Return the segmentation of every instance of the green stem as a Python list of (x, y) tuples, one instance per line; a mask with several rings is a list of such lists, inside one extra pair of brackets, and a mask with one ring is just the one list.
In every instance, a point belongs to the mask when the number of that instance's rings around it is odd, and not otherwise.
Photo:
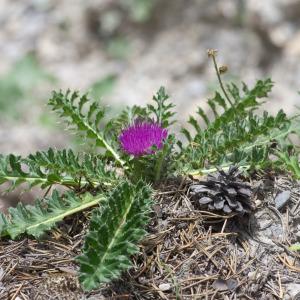
[(169, 142), (166, 141), (161, 152), (160, 151), (159, 156), (156, 162), (154, 172), (155, 170), (154, 181), (156, 184), (161, 178), (161, 173), (163, 165), (164, 160), (166, 156), (170, 153), (171, 149), (169, 145), (171, 144), (168, 144), (173, 142), (170, 139)]
[(144, 178), (143, 173), (143, 165), (140, 161), (139, 158), (134, 158), (133, 161), (133, 165), (132, 174), (129, 169), (129, 171), (128, 175), (132, 175), (133, 178), (132, 179), (136, 182), (140, 180), (142, 178)]
[(125, 165), (125, 161), (122, 160), (119, 155), (106, 141), (102, 136), (87, 123), (85, 123), (86, 127), (92, 132), (96, 135), (97, 139), (103, 144), (107, 151), (111, 153), (115, 160), (122, 166), (123, 166)]
[(101, 201), (105, 199), (105, 197), (103, 196), (99, 196), (101, 197), (95, 198), (93, 200), (86, 203), (82, 203), (82, 204), (76, 207), (66, 211), (58, 215), (53, 216), (41, 222), (36, 223), (27, 227), (25, 231), (29, 231), (41, 225), (47, 224), (50, 223), (54, 223), (63, 219), (68, 216), (84, 210), (97, 204)]
[[(204, 175), (208, 174), (213, 173), (221, 169), (222, 170), (226, 171), (229, 170), (229, 169), (232, 164), (228, 164), (221, 166), (217, 168), (215, 167), (208, 169), (204, 169), (194, 170), (187, 173), (186, 175), (195, 176), (200, 175)], [(250, 165), (241, 165), (239, 167), (245, 170), (249, 169), (252, 166)]]
[(156, 184), (160, 179), (161, 175), (161, 171), (163, 163), (164, 158), (165, 156), (163, 152), (162, 154), (157, 161), (155, 167), (155, 177), (154, 179)]
[[(78, 182), (74, 181), (73, 178), (69, 177), (65, 177), (60, 181), (54, 181), (50, 183), (48, 179), (47, 178), (35, 177), (31, 177), (11, 176), (1, 176), (0, 174), (0, 179), (5, 179), (5, 181), (11, 181), (24, 180), (24, 182), (26, 182), (30, 183), (38, 180), (39, 181), (42, 183), (44, 183), (48, 182), (51, 184), (58, 184), (66, 186), (78, 186)], [(101, 183), (108, 186), (111, 186), (111, 183), (107, 182), (92, 181), (82, 180), (81, 180), (80, 184), (84, 186), (84, 185), (92, 183), (93, 186), (96, 186), (100, 184)]]
[(227, 93), (222, 81), (221, 77), (217, 63), (215, 55), (217, 54), (212, 54), (214, 55), (211, 55), (213, 62), (214, 66), (218, 79), (220, 86), (224, 94), (224, 95), (232, 107), (233, 106), (234, 106)]

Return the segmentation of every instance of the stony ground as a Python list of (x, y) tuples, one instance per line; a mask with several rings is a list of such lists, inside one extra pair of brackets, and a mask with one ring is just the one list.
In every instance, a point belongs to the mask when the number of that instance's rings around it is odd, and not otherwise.
[[(249, 216), (223, 216), (212, 212), (196, 210), (190, 194), (190, 185), (198, 181), (182, 179), (165, 184), (157, 193), (152, 220), (148, 228), (149, 235), (140, 243), (140, 254), (133, 258), (133, 267), (119, 280), (91, 293), (83, 293), (76, 277), (77, 267), (74, 263), (74, 257), (79, 254), (87, 222), (86, 216), (79, 215), (62, 223), (59, 229), (54, 231), (42, 241), (37, 241), (27, 238), (14, 242), (3, 239), (0, 243), (0, 299), (91, 299), (227, 299), (272, 299), (297, 300), (300, 296), (300, 257), (298, 253), (290, 250), (289, 245), (300, 241), (299, 231), (300, 189), (299, 183), (284, 175), (277, 176), (269, 175), (256, 175), (250, 182), (254, 192), (252, 200), (255, 211)], [(281, 192), (290, 192), (289, 197), (277, 197)]]

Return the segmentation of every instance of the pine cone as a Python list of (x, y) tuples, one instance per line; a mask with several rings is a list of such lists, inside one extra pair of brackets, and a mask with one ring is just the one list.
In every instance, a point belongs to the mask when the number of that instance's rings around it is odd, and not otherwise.
[(208, 174), (207, 181), (199, 181), (199, 183), (190, 186), (190, 192), (193, 200), (196, 208), (214, 210), (228, 214), (235, 212), (240, 214), (249, 213), (252, 209), (251, 203), (252, 191), (251, 186), (239, 179), (241, 173), (237, 166), (231, 166), (228, 172), (221, 170), (219, 170), (215, 176)]

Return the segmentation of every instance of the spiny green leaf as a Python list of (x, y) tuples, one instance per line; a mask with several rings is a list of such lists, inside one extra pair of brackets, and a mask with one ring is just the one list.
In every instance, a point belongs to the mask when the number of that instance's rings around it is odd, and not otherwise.
[(62, 196), (55, 190), (50, 198), (46, 201), (37, 200), (34, 205), (24, 205), (23, 203), (19, 203), (16, 208), (9, 208), (9, 214), (6, 216), (0, 214), (0, 236), (8, 235), (13, 239), (24, 233), (31, 235), (37, 238), (47, 231), (54, 227), (56, 223), (62, 220), (66, 217), (73, 214), (86, 209), (97, 204), (105, 197), (101, 195), (94, 197), (89, 194), (85, 195), (81, 198), (71, 191)]
[(298, 242), (297, 244), (292, 245), (288, 248), (292, 251), (300, 251), (300, 245)]
[(272, 89), (274, 85), (274, 82), (269, 78), (265, 80), (258, 80), (256, 83), (255, 87), (251, 90), (250, 91), (244, 87), (244, 90), (248, 91), (248, 94), (254, 97), (261, 98), (267, 97), (269, 93)]
[(182, 128), (181, 131), (181, 132), (185, 137), (188, 141), (188, 142), (192, 142), (192, 137), (190, 133), (186, 128)]
[(280, 161), (283, 162), (286, 169), (292, 172), (296, 178), (300, 179), (300, 167), (298, 154), (296, 154), (292, 155), (286, 152), (277, 151), (276, 153)]
[(212, 100), (225, 110), (227, 109), (227, 105), (225, 99), (219, 94), (221, 93), (216, 92), (214, 98)]
[(148, 111), (154, 115), (155, 117), (155, 121), (159, 124), (160, 124), (165, 128), (169, 127), (170, 125), (174, 123), (174, 121), (170, 120), (175, 114), (176, 113), (171, 110), (175, 107), (174, 106), (171, 102), (168, 102), (169, 96), (166, 92), (164, 87), (160, 87), (159, 91), (153, 97), (153, 101), (154, 101), (156, 105), (148, 104), (147, 107)]
[(215, 117), (216, 119), (219, 115), (217, 111), (216, 105), (212, 99), (208, 99), (208, 100), (207, 102)]
[(8, 222), (6, 217), (1, 211), (0, 214), (0, 238), (2, 234), (4, 236), (8, 234), (7, 231), (7, 226)]
[(111, 144), (112, 142), (105, 139), (104, 132), (105, 131), (101, 132), (99, 128), (100, 122), (103, 118), (105, 114), (104, 109), (97, 104), (99, 103), (93, 102), (89, 105), (87, 113), (83, 113), (83, 109), (89, 102), (87, 95), (79, 96), (78, 92), (73, 92), (72, 94), (69, 90), (65, 93), (59, 92), (54, 92), (52, 97), (49, 101), (49, 105), (51, 106), (53, 110), (57, 112), (60, 116), (65, 118), (68, 125), (84, 133), (86, 138), (94, 139), (97, 146), (104, 148), (107, 152), (107, 154), (113, 157), (117, 163), (123, 166), (125, 162), (121, 159), (117, 151), (113, 148)]
[(137, 242), (142, 238), (145, 233), (143, 228), (148, 221), (149, 217), (151, 189), (141, 181), (135, 185), (125, 182), (121, 184), (112, 192), (110, 196), (99, 208), (94, 210), (91, 218), (89, 231), (86, 236), (83, 249), (83, 253), (76, 259), (80, 264), (80, 273), (79, 278), (82, 285), (85, 290), (90, 290), (99, 286), (100, 284), (108, 282), (120, 276), (121, 272), (131, 266), (130, 256), (138, 251)]
[[(240, 101), (241, 97), (239, 89), (236, 85), (237, 84), (232, 83), (227, 85), (227, 90), (234, 100), (236, 104), (237, 103)], [(244, 92), (246, 93), (250, 92), (249, 91), (246, 85), (244, 83)]]
[[(207, 128), (201, 129), (199, 123), (194, 117), (190, 117), (189, 122), (194, 128), (197, 134), (193, 137), (187, 130), (182, 130), (189, 142), (187, 146), (180, 154), (184, 171), (188, 168), (201, 170), (208, 164), (219, 165), (231, 163), (238, 164), (245, 164), (252, 168), (255, 164), (258, 167), (266, 166), (273, 163), (269, 161), (269, 155), (274, 152), (271, 147), (275, 140), (279, 144), (287, 142), (287, 138), (294, 130), (294, 126), (291, 121), (281, 109), (275, 116), (269, 116), (266, 111), (262, 115), (255, 115), (254, 112), (262, 103), (259, 99), (268, 95), (273, 85), (271, 79), (258, 81), (254, 87), (250, 90), (244, 83), (242, 92), (241, 93), (235, 84), (228, 85), (227, 89), (235, 101), (229, 108), (221, 95), (217, 93), (214, 98), (207, 100), (215, 115), (215, 119), (208, 123), (208, 117), (201, 108), (198, 113), (207, 124)], [(295, 164), (289, 167), (296, 171)], [(223, 113), (219, 114), (222, 109)]]
[[(266, 97), (270, 91), (274, 83), (269, 79), (266, 80), (259, 80), (254, 87), (250, 90), (245, 84), (243, 89), (244, 95), (240, 96), (239, 92), (234, 84), (226, 86), (229, 91), (235, 99), (235, 102), (233, 106), (228, 107), (223, 97), (218, 93), (215, 94), (214, 98), (209, 99), (207, 102), (214, 114), (215, 118), (214, 120), (210, 122), (208, 127), (206, 130), (206, 135), (214, 135), (218, 131), (222, 130), (224, 125), (231, 121), (235, 118), (243, 119), (247, 116), (249, 112), (257, 108), (261, 103), (256, 99)], [(201, 131), (199, 126), (195, 123), (196, 119), (192, 117), (192, 124), (190, 117), (189, 123), (191, 123), (196, 131), (196, 136)], [(202, 116), (200, 117), (208, 119), (208, 117), (205, 112), (201, 112)], [(222, 109), (223, 113), (218, 113), (218, 107)]]
[(207, 115), (205, 113), (203, 109), (199, 107), (197, 113), (200, 117), (201, 116), (207, 126), (211, 123), (210, 122)]
[(188, 123), (192, 125), (197, 132), (199, 133), (201, 132), (201, 128), (197, 120), (192, 116), (190, 116), (188, 122)]
[(67, 186), (78, 187), (87, 184), (95, 186), (102, 184), (109, 185), (116, 181), (116, 176), (114, 170), (108, 171), (106, 169), (105, 162), (102, 161), (101, 156), (86, 154), (82, 155), (76, 154), (76, 156), (72, 150), (54, 150), (50, 148), (48, 151), (43, 151), (32, 154), (25, 158), (18, 156), (11, 155), (7, 156), (0, 155), (0, 184), (7, 182), (11, 182), (10, 190), (13, 190), (14, 188), (22, 183), (28, 183), (30, 188), (39, 184), (43, 189), (54, 184), (59, 184)]

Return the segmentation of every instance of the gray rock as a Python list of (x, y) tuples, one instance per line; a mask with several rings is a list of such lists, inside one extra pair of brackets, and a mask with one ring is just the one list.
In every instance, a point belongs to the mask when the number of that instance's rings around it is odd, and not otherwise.
[(283, 208), (288, 202), (290, 200), (291, 192), (289, 191), (285, 191), (281, 192), (276, 196), (274, 202), (275, 200), (275, 207), (279, 210)]
[(212, 285), (213, 288), (220, 291), (224, 291), (228, 290), (228, 288), (226, 280), (220, 279), (218, 279), (214, 281)]
[(163, 283), (159, 285), (159, 289), (162, 291), (167, 291), (171, 290), (171, 285), (168, 283)]
[(203, 197), (199, 200), (199, 204), (203, 204), (201, 205), (206, 204), (210, 203), (214, 200), (208, 197)]
[(218, 279), (214, 281), (212, 285), (214, 289), (221, 291), (232, 290), (233, 290), (237, 287), (238, 283), (235, 279), (230, 279), (226, 280), (220, 279)]
[(300, 296), (300, 284), (294, 283), (290, 283), (285, 286), (286, 294), (290, 296), (291, 298), (292, 296), (292, 299), (298, 300)]

